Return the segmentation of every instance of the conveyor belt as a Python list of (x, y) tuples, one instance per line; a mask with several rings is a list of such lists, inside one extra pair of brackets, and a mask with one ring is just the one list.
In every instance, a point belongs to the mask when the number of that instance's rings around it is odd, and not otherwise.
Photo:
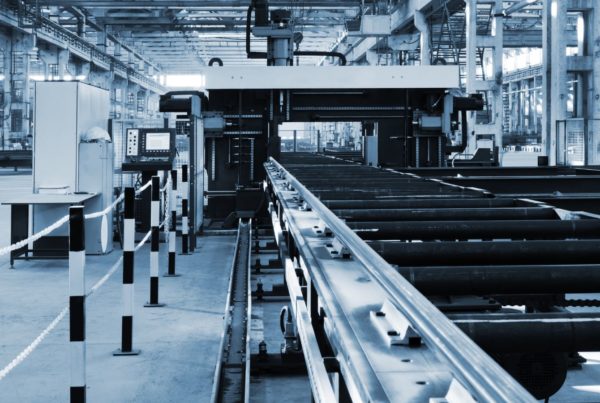
[[(421, 299), (422, 295), (401, 284), (387, 268), (385, 263), (370, 255), (375, 251), (434, 303), (469, 317), (451, 317), (463, 331), (490, 353), (501, 354), (497, 359), (512, 368), (501, 355), (543, 351), (560, 360), (564, 352), (573, 353), (580, 349), (600, 350), (600, 342), (594, 341), (600, 314), (582, 318), (564, 313), (554, 325), (527, 314), (520, 315), (517, 322), (504, 326), (502, 316), (489, 316), (491, 323), (483, 325), (486, 315), (499, 315), (504, 301), (527, 306), (529, 311), (550, 312), (559, 309), (565, 293), (600, 292), (600, 221), (593, 216), (560, 210), (531, 200), (496, 196), (488, 191), (420, 177), (413, 174), (372, 168), (321, 156), (283, 154), (280, 163), (273, 161), (267, 164), (271, 197), (292, 249), (305, 264), (303, 284), (315, 284), (324, 307), (335, 306), (332, 326), (338, 331), (344, 328), (342, 317), (349, 319), (349, 328), (344, 331), (344, 338), (353, 335), (375, 373), (366, 372), (360, 375), (385, 383), (377, 373), (384, 370), (370, 354), (373, 342), (361, 341), (361, 335), (352, 330), (352, 309), (371, 309), (379, 299), (390, 301), (438, 358), (443, 357), (436, 365), (442, 371), (449, 370), (470, 393), (481, 398), (482, 388), (490, 391), (504, 382), (510, 383), (500, 371), (488, 379), (483, 373), (477, 381), (470, 379), (468, 366), (455, 367), (453, 361), (465, 358), (448, 357), (443, 350), (462, 342), (460, 353), (479, 355), (476, 351), (466, 352), (466, 346)], [(545, 366), (549, 378), (536, 383), (525, 373), (518, 379), (540, 398), (550, 395), (562, 384), (562, 370)], [(345, 353), (351, 348), (336, 340), (335, 331), (329, 331), (330, 342)], [(521, 186), (525, 182), (513, 176), (499, 180), (508, 187), (512, 178)], [(325, 238), (321, 243), (312, 240), (311, 232)], [(523, 401), (524, 395), (518, 394), (505, 401)], [(543, 176), (535, 179), (536, 189), (543, 186)], [(347, 297), (360, 301), (347, 306)], [(336, 273), (341, 265), (345, 269), (339, 278)], [(385, 354), (393, 362), (393, 350)], [(372, 286), (373, 282), (383, 287), (378, 291)], [(364, 279), (361, 286), (352, 280)], [(365, 318), (362, 323), (366, 327), (370, 322)], [(548, 178), (551, 187), (556, 180)], [(536, 344), (542, 348), (526, 348)], [(515, 391), (505, 384), (503, 389)], [(350, 259), (335, 259), (336, 255)]]

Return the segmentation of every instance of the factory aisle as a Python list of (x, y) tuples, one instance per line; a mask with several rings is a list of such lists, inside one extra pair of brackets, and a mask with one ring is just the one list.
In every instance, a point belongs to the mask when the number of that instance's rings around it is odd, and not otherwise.
[[(113, 357), (112, 352), (120, 346), (121, 328), (121, 268), (116, 272), (102, 288), (87, 299), (87, 392), (89, 402), (203, 402), (209, 399), (220, 340), (227, 288), (235, 238), (227, 236), (199, 238), (199, 249), (191, 256), (177, 256), (177, 272), (183, 276), (175, 278), (160, 278), (160, 300), (168, 305), (162, 308), (142, 308), (149, 296), (149, 246), (145, 245), (136, 255), (135, 280), (135, 309), (133, 345), (143, 351), (139, 356)], [(7, 270), (8, 264), (2, 264), (0, 270), (0, 367), (4, 367), (44, 329), (66, 305), (68, 300), (68, 273), (66, 260), (52, 261), (17, 262), (15, 270)], [(67, 316), (45, 339), (33, 353), (0, 383), (0, 402), (30, 402), (69, 401), (69, 349)], [(120, 256), (120, 250), (115, 250), (109, 256), (87, 258), (86, 281), (88, 290), (107, 272)], [(167, 254), (161, 252), (161, 272), (166, 271)]]

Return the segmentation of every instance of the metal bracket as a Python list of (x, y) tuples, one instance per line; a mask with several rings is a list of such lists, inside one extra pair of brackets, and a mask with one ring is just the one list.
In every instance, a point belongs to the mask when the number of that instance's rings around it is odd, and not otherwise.
[(332, 236), (332, 231), (331, 231), (323, 220), (319, 219), (319, 220), (318, 224), (313, 227), (313, 230), (316, 235), (322, 237), (328, 237)]
[(409, 322), (402, 313), (401, 313), (386, 299), (380, 310), (370, 312), (372, 320), (376, 327), (391, 346), (396, 345), (406, 345), (410, 347), (419, 347), (422, 342), (420, 337)]
[(452, 379), (447, 393), (445, 397), (439, 398), (430, 398), (428, 403), (475, 403), (477, 402), (464, 386), (455, 379)]
[(303, 210), (302, 209), (303, 204), (304, 206), (305, 201), (301, 194), (300, 193), (296, 193), (293, 197), (294, 201), (299, 204), (299, 209)]
[(349, 259), (351, 256), (350, 250), (335, 237), (332, 240), (332, 242), (327, 244), (326, 247), (328, 251), (332, 258), (337, 259)]
[(301, 211), (305, 211), (308, 212), (312, 211), (312, 209), (310, 205), (304, 200), (303, 200), (299, 207), (300, 212)]

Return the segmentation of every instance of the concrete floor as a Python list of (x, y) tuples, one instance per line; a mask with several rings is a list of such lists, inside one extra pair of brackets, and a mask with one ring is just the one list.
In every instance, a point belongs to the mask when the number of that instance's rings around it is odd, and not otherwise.
[[(149, 245), (136, 252), (135, 289), (134, 346), (143, 350), (138, 357), (113, 357), (111, 352), (120, 346), (121, 298), (121, 269), (117, 271), (104, 286), (87, 300), (87, 370), (88, 402), (204, 402), (209, 400), (223, 324), (223, 314), (235, 237), (199, 237), (200, 248), (191, 256), (177, 256), (177, 270), (181, 278), (160, 278), (160, 300), (168, 305), (163, 308), (142, 308), (149, 296)], [(68, 303), (68, 274), (67, 261), (17, 261), (15, 270), (9, 270), (6, 258), (0, 265), (0, 369), (6, 365), (42, 331)], [(68, 401), (69, 385), (69, 363), (68, 318), (66, 317), (25, 361), (0, 382), (0, 402), (29, 402)], [(120, 251), (116, 250), (108, 256), (89, 256), (86, 265), (86, 281), (88, 289), (100, 279), (119, 258)], [(29, 176), (0, 176), (0, 199), (14, 196), (14, 190), (29, 192)], [(4, 206), (0, 211), (0, 246), (8, 245), (8, 211)], [(161, 270), (166, 271), (166, 252), (161, 257)]]

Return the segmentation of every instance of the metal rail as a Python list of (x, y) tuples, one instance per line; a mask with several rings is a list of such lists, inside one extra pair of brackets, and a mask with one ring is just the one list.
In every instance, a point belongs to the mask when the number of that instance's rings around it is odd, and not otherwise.
[(221, 340), (219, 357), (214, 375), (211, 397), (211, 403), (244, 402), (249, 402), (250, 368), (250, 331), (249, 320), (251, 309), (251, 288), (250, 281), (252, 225), (251, 221), (247, 222), (240, 220), (239, 224), (234, 257), (231, 272), (225, 312), (223, 334)]
[(391, 266), (352, 231), (300, 182), (276, 161), (272, 159), (265, 165), (271, 181), (275, 181), (277, 175), (285, 180), (320, 218), (340, 242), (350, 250), (355, 260), (359, 261), (371, 276), (384, 291), (388, 300), (406, 319), (424, 340), (426, 345), (434, 350), (451, 369), (454, 375), (480, 402), (535, 402), (534, 398), (515, 380), (478, 346), (463, 333)]

